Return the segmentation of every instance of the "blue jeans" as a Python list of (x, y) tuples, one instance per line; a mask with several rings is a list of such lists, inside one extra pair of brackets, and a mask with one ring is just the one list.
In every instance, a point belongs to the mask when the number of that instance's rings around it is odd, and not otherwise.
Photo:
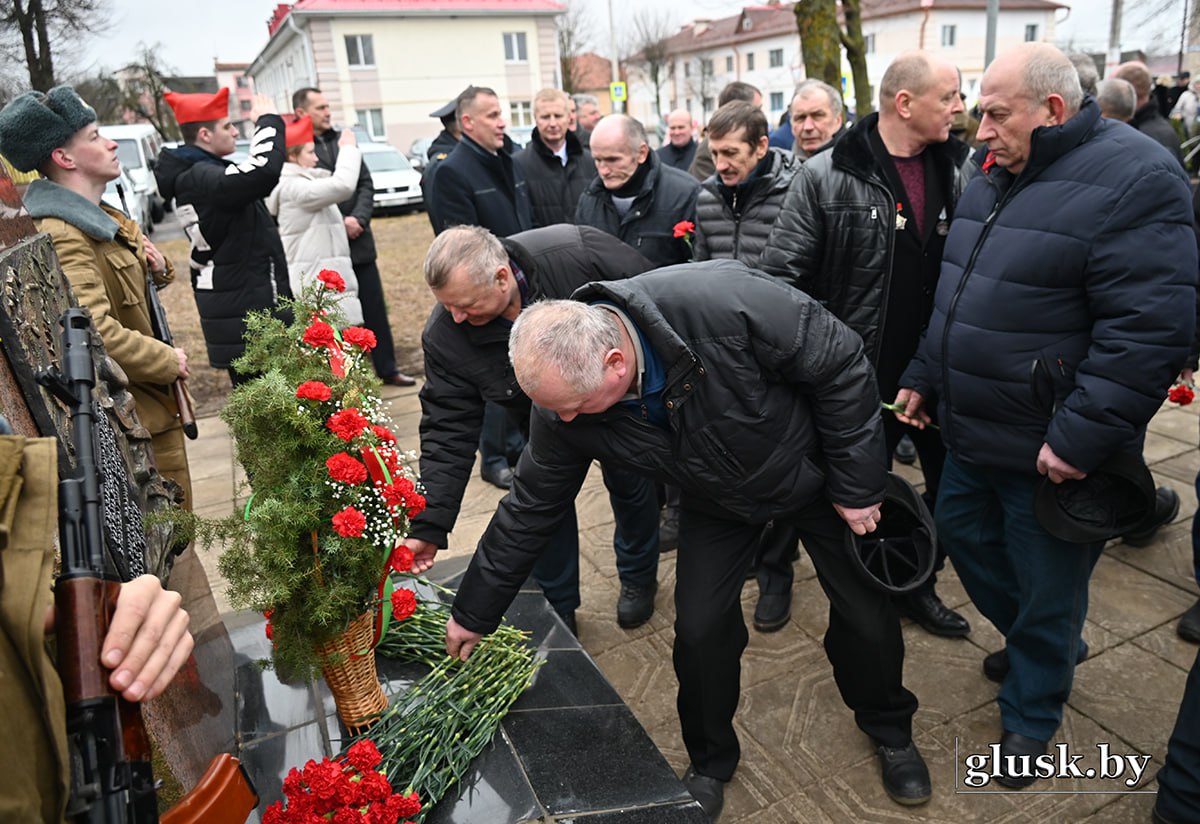
[(1073, 544), (1053, 537), (1041, 527), (1033, 513), (1033, 503), (1040, 475), (966, 465), (947, 454), (934, 516), (940, 540), (947, 548), (960, 579), (977, 608), (1005, 637), (1011, 669), (997, 696), (1004, 730), (1042, 741), (1050, 740), (1060, 725), (1063, 707), (1071, 690), (1087, 606), (1089, 577), (1104, 544)]
[[(1193, 517), (1192, 528), (1192, 539), (1193, 559), (1195, 580), (1200, 584), (1200, 517)], [(1198, 473), (1195, 482), (1195, 486), (1198, 496), (1200, 496), (1200, 473)]]
[[(654, 482), (639, 475), (602, 465), (603, 476), (613, 510), (615, 522), (613, 539), (618, 575), (622, 584), (640, 587), (651, 586), (657, 579), (659, 552), (658, 532), (659, 510)], [(576, 512), (573, 505), (544, 552), (539, 557), (532, 572), (533, 579), (542, 589), (548, 602), (559, 613), (571, 612), (580, 605), (579, 580), (579, 544)]]
[(1169, 821), (1186, 822), (1200, 822), (1200, 652), (1189, 673), (1175, 727), (1169, 740), (1164, 765), (1157, 775), (1158, 789), (1156, 810)]

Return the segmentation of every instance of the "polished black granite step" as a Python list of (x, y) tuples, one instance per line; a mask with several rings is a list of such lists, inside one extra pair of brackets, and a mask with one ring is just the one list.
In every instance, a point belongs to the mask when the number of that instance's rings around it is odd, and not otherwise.
[[(529, 634), (543, 661), (530, 688), (515, 703), (490, 746), (476, 759), (454, 796), (445, 799), (426, 817), (427, 824), (516, 824), (520, 822), (577, 822), (581, 824), (703, 824), (707, 819), (629, 709), (533, 585), (516, 597), (505, 618)], [(270, 654), (262, 617), (241, 613), (226, 620), (235, 653), (236, 737), (240, 756), (263, 800), (250, 821), (257, 822), (264, 808), (281, 797), (282, 780), (290, 768), (337, 753), (347, 734), (334, 712), (333, 699), (325, 684), (282, 685), (271, 670), (262, 671), (255, 661)], [(400, 692), (423, 674), (423, 667), (378, 657), (378, 670), (387, 691)], [(462, 558), (438, 563), (433, 580), (454, 589), (469, 559)]]

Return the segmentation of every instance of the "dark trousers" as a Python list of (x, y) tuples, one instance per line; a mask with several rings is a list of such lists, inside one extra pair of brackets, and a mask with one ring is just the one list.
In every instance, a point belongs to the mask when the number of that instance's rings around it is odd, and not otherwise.
[[(1195, 580), (1200, 584), (1200, 517), (1193, 517), (1192, 528), (1192, 541), (1193, 559)], [(1199, 497), (1200, 495), (1200, 473), (1198, 473), (1195, 480), (1195, 488)]]
[[(619, 580), (623, 584), (640, 587), (650, 586), (657, 578), (659, 556), (657, 495), (653, 481), (620, 469), (607, 467), (602, 464), (601, 468), (614, 514), (614, 549)], [(559, 613), (571, 612), (580, 605), (579, 578), (579, 544), (576, 512), (573, 505), (547, 548), (539, 557), (532, 572), (533, 579), (542, 589), (548, 602)]]
[(365, 327), (376, 335), (376, 345), (370, 352), (375, 371), (380, 378), (391, 377), (397, 370), (394, 345), (381, 279), (375, 260), (362, 263), (355, 263), (353, 267), (358, 283), (358, 295), (362, 308)]
[(515, 465), (525, 444), (525, 439), (518, 426), (504, 407), (490, 401), (485, 403), (483, 422), (480, 435), (479, 450), (482, 467), (494, 471)]
[[(763, 529), (718, 511), (708, 502), (691, 502), (685, 491), (682, 502), (675, 599), (677, 613), (673, 659), (679, 686), (677, 703), (683, 738), (692, 762), (699, 773), (722, 780), (731, 779), (741, 754), (733, 722), (740, 695), (740, 657), (749, 639), (740, 606), (740, 591)], [(904, 649), (898, 617), (889, 597), (869, 586), (850, 560), (845, 544), (848, 528), (826, 500), (817, 500), (783, 521), (797, 531), (812, 559), (820, 582), (830, 602), (829, 628), (823, 642), (843, 701), (854, 713), (857, 725), (876, 742), (900, 748), (911, 742), (911, 722), (918, 700), (902, 684)]]
[[(892, 469), (895, 449), (904, 435), (909, 435), (918, 454), (926, 488), (922, 496), (931, 512), (935, 511), (937, 495), (941, 480), (946, 451), (939, 431), (928, 428), (920, 429), (903, 424), (889, 412), (884, 412), (883, 417), (888, 464), (888, 469)], [(915, 595), (933, 592), (936, 584), (937, 574), (943, 569), (948, 552), (939, 532), (939, 538), (933, 571), (927, 580), (912, 593)]]
[(1199, 652), (1188, 676), (1177, 720), (1168, 744), (1164, 765), (1157, 775), (1158, 789), (1156, 809), (1167, 820), (1184, 824), (1200, 824), (1200, 654)]
[(1034, 496), (1042, 477), (1033, 472), (1023, 473), (966, 465), (947, 455), (935, 517), (939, 538), (945, 541), (963, 585), (978, 609), (1005, 637), (1011, 667), (997, 698), (1004, 730), (1045, 742), (1052, 738), (1061, 723), (1063, 707), (1071, 691), (1088, 602), (1088, 581), (1104, 544), (1073, 544), (1053, 537), (1040, 526), (1034, 514)]

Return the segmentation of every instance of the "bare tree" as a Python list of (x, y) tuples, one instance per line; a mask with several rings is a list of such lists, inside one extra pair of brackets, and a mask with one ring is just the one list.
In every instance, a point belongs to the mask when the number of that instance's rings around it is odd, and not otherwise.
[(644, 72), (654, 89), (653, 111), (661, 120), (661, 90), (670, 75), (673, 65), (668, 42), (675, 32), (668, 11), (654, 11), (648, 6), (643, 6), (633, 17), (632, 53), (625, 58), (625, 63)]
[(34, 90), (47, 91), (56, 84), (54, 55), (77, 43), (87, 35), (101, 33), (108, 28), (111, 15), (107, 0), (0, 0), (0, 48), (6, 55), (23, 63), (28, 72), (30, 85)]
[(583, 70), (577, 59), (591, 48), (592, 25), (586, 9), (580, 0), (572, 0), (566, 4), (566, 11), (557, 18), (557, 37), (561, 74), (562, 89), (570, 94), (581, 91), (580, 84), (582, 80)]
[[(169, 78), (175, 72), (160, 57), (161, 44), (157, 43), (151, 46), (139, 42), (139, 60), (125, 67), (120, 73), (123, 79), (124, 106), (140, 117), (149, 121), (164, 139), (179, 139), (179, 130), (170, 107), (164, 103), (163, 93), (172, 90)], [(191, 91), (179, 89), (175, 91)]]
[(95, 109), (98, 122), (102, 124), (119, 122), (125, 110), (125, 95), (116, 79), (108, 71), (102, 70), (94, 76), (80, 78), (74, 82), (74, 86), (80, 97)]

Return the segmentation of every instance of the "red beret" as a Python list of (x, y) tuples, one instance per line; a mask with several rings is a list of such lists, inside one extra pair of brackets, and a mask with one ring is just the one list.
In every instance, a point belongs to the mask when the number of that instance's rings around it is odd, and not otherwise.
[(164, 98), (173, 111), (179, 124), (220, 120), (229, 116), (228, 104), (229, 90), (226, 86), (214, 94), (186, 94), (170, 92), (164, 93)]
[(298, 146), (314, 142), (314, 135), (311, 117), (306, 115), (291, 122), (286, 125), (286, 147)]

